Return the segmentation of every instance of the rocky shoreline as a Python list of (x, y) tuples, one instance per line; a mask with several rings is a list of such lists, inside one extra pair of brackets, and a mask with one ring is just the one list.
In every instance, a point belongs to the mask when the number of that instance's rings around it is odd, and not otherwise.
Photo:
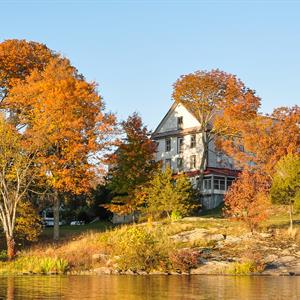
[[(142, 270), (120, 270), (115, 266), (111, 264), (111, 259), (102, 253), (92, 255), (95, 261), (102, 261), (103, 266), (84, 271), (71, 271), (67, 274), (94, 275), (227, 275), (284, 276), (300, 276), (300, 248), (296, 243), (283, 241), (277, 236), (275, 231), (270, 230), (269, 232), (250, 234), (252, 233), (246, 233), (240, 236), (234, 236), (211, 232), (210, 230), (198, 228), (193, 230), (181, 232), (170, 237), (178, 243), (188, 243), (197, 245), (197, 240), (205, 241), (206, 247), (193, 247), (193, 251), (199, 251), (199, 262), (196, 268), (189, 269), (189, 272), (178, 272), (180, 271), (164, 272), (158, 271), (146, 272)], [(250, 260), (249, 256), (263, 267), (260, 271), (246, 273), (232, 272), (232, 268)]]

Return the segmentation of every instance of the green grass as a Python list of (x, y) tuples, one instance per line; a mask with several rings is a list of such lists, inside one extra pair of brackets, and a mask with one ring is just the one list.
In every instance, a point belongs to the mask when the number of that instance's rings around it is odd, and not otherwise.
[[(264, 222), (263, 222), (262, 226), (266, 228), (272, 228), (277, 229), (275, 228), (282, 229), (288, 229), (288, 228), (290, 224), (288, 212), (287, 210), (282, 209), (277, 212), (278, 213), (274, 213)], [(300, 213), (297, 213), (293, 215), (293, 223), (295, 228), (300, 228)]]
[[(105, 221), (98, 221), (91, 224), (73, 226), (67, 225), (60, 226), (60, 236), (62, 239), (66, 239), (73, 238), (87, 232), (100, 232), (104, 231), (113, 227), (113, 224), (109, 222)], [(53, 235), (53, 227), (45, 227), (40, 237), (40, 240), (45, 241), (51, 240)]]
[(207, 218), (223, 218), (223, 216), (222, 211), (224, 207), (224, 203), (221, 203), (219, 206), (213, 209), (202, 211), (204, 212), (200, 213), (200, 217)]

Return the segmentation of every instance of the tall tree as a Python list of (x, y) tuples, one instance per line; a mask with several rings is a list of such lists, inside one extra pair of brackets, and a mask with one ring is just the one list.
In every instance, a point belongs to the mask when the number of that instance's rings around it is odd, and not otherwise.
[(108, 136), (112, 129), (115, 119), (113, 115), (105, 114), (103, 101), (98, 94), (95, 83), (88, 83), (66, 59), (58, 57), (51, 60), (43, 70), (36, 69), (21, 83), (12, 88), (6, 101), (10, 108), (18, 112), (20, 123), (26, 125), (25, 135), (30, 139), (39, 140), (44, 150), (43, 155), (39, 156), (40, 172), (45, 177), (48, 185), (53, 194), (54, 203), (53, 207), (54, 215), (54, 240), (59, 239), (59, 212), (61, 195), (67, 191), (77, 195), (89, 189), (90, 180), (94, 173), (96, 166), (100, 162), (98, 154), (108, 145)]
[(291, 108), (283, 107), (274, 110), (271, 116), (258, 115), (246, 121), (230, 122), (228, 126), (234, 126), (236, 134), (230, 137), (225, 137), (219, 139), (220, 146), (226, 153), (234, 158), (236, 162), (242, 167), (250, 165), (254, 168), (266, 174), (269, 182), (271, 182), (274, 171), (274, 167), (280, 158), (290, 153), (298, 153), (300, 145), (300, 109), (297, 105)]
[(272, 186), (270, 191), (271, 199), (274, 204), (279, 204), (287, 206), (289, 209), (290, 229), (293, 229), (293, 210), (295, 206), (298, 210), (300, 207), (300, 154), (289, 154), (282, 157), (277, 163), (275, 167), (275, 173), (273, 179)]
[(133, 212), (143, 203), (140, 203), (140, 197), (135, 194), (139, 189), (139, 187), (149, 180), (153, 174), (154, 171), (158, 169), (158, 164), (155, 160), (156, 145), (150, 138), (150, 133), (145, 125), (143, 125), (141, 118), (137, 113), (135, 113), (121, 124), (125, 137), (119, 144), (117, 150), (107, 158), (110, 165), (109, 177), (109, 187), (114, 195), (111, 205), (108, 205), (107, 208), (114, 212), (124, 214)]
[(1, 43), (0, 44), (0, 97), (1, 107), (3, 107), (5, 103), (4, 99), (5, 100), (9, 93), (10, 89), (18, 84), (26, 78), (34, 70), (43, 70), (49, 62), (53, 57), (57, 56), (56, 54), (44, 45), (39, 43), (23, 40), (11, 39), (13, 40), (7, 40)]
[(21, 207), (22, 201), (26, 201), (27, 192), (37, 176), (37, 170), (33, 167), (37, 152), (34, 145), (24, 140), (24, 136), (17, 132), (13, 126), (5, 121), (4, 117), (2, 115), (0, 118), (0, 197), (0, 220), (2, 224), (6, 238), (8, 259), (12, 259), (15, 255), (15, 238), (17, 211), (23, 207)]
[(200, 166), (200, 171), (199, 186), (202, 184), (204, 171), (207, 165), (207, 161), (209, 144), (213, 139), (219, 136), (225, 136), (234, 134), (232, 128), (225, 123), (220, 124), (220, 119), (230, 116), (231, 120), (235, 118), (240, 120), (251, 119), (257, 114), (257, 110), (260, 104), (260, 99), (256, 96), (254, 91), (246, 87), (243, 82), (233, 75), (217, 70), (210, 71), (199, 71), (186, 75), (181, 76), (174, 84), (173, 98), (175, 102), (183, 104), (196, 118), (200, 123), (203, 148), (203, 153)]

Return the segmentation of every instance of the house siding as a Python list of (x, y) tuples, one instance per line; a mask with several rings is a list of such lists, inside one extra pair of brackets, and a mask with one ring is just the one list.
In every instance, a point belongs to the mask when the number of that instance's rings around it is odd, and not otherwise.
[[(182, 104), (173, 105), (151, 137), (158, 143), (158, 145), (156, 156), (156, 160), (162, 162), (163, 168), (165, 168), (166, 160), (171, 160), (171, 168), (174, 173), (185, 172), (190, 175), (191, 181), (194, 187), (197, 187), (197, 178), (199, 175), (199, 171), (203, 154), (203, 150), (202, 135), (200, 131), (200, 124), (196, 119)], [(219, 174), (216, 176), (224, 176), (226, 183), (228, 174), (232, 172), (230, 177), (234, 176), (236, 170), (232, 159), (216, 149), (214, 141), (212, 141), (209, 146), (207, 165), (205, 167), (206, 171), (206, 175), (211, 175), (213, 186), (213, 173)], [(223, 200), (225, 191), (215, 190), (213, 188), (209, 191), (202, 191), (202, 206), (207, 209), (213, 208), (220, 204)], [(178, 153), (178, 138), (183, 138), (183, 148), (181, 153)], [(196, 155), (196, 164), (195, 168), (190, 168), (190, 161), (192, 155)], [(183, 168), (180, 170), (177, 166), (177, 158), (183, 158)], [(196, 136), (196, 146), (192, 148), (190, 147), (192, 134)], [(166, 141), (167, 137), (171, 142), (171, 147), (170, 151), (166, 151)], [(178, 129), (178, 117), (183, 117), (183, 125)], [(214, 172), (218, 170), (221, 172)]]

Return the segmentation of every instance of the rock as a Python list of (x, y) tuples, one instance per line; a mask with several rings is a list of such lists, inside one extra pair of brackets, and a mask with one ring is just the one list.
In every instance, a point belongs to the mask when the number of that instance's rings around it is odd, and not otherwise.
[(93, 260), (101, 261), (105, 261), (109, 259), (109, 256), (105, 254), (101, 253), (95, 253), (97, 254), (93, 254), (92, 257)]
[(190, 272), (191, 275), (199, 275), (218, 274), (223, 274), (225, 270), (230, 264), (229, 262), (225, 261), (220, 262), (218, 261), (210, 261), (194, 269), (191, 269)]
[(151, 275), (168, 275), (168, 273), (160, 271), (152, 271), (148, 274)]
[(277, 263), (285, 264), (288, 263), (295, 261), (297, 259), (293, 256), (282, 256), (284, 257), (280, 257), (277, 261)]
[(127, 275), (137, 275), (137, 273), (129, 269), (129, 270), (124, 271), (122, 274)]
[(241, 242), (242, 239), (239, 237), (231, 236), (227, 236), (225, 240), (226, 243), (236, 243)]
[(93, 270), (94, 273), (98, 275), (109, 275), (113, 273), (113, 270), (111, 268), (105, 267), (99, 267), (101, 268), (97, 268)]
[(271, 263), (277, 260), (278, 258), (278, 256), (274, 254), (271, 254), (267, 256), (264, 260), (265, 263)]
[(149, 274), (145, 271), (137, 271), (137, 274), (140, 275), (147, 275)]
[(271, 233), (260, 233), (260, 236), (263, 238), (267, 238), (265, 239), (270, 238), (274, 235)]
[(288, 249), (284, 249), (281, 253), (281, 255), (283, 255), (287, 256), (291, 254), (291, 251)]
[[(181, 273), (178, 272), (176, 271), (171, 271), (169, 272), (169, 275), (180, 275)], [(182, 273), (183, 274), (183, 273)]]
[(210, 240), (217, 241), (223, 241), (225, 238), (223, 234), (213, 234), (215, 235), (210, 235), (209, 238)]
[(208, 232), (206, 229), (202, 229), (196, 228), (198, 229), (193, 229), (195, 230), (181, 232), (171, 237), (172, 239), (178, 242), (191, 242), (203, 239), (208, 236)]

